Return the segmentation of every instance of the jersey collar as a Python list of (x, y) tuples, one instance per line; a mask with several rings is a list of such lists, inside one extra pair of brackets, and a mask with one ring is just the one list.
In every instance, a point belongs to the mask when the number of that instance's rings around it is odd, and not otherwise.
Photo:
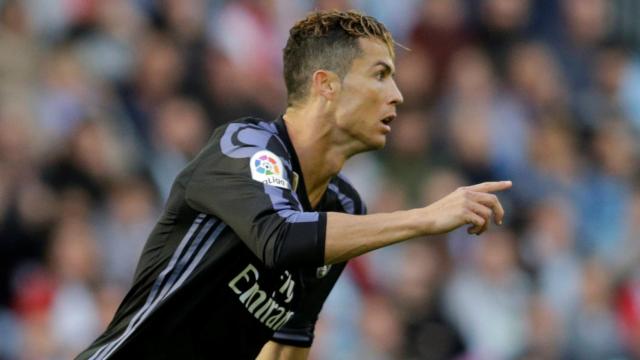
[(306, 211), (312, 211), (313, 209), (308, 198), (307, 192), (302, 171), (297, 154), (290, 139), (285, 122), (282, 116), (279, 116), (274, 122), (281, 139), (284, 143), (291, 156), (291, 162), (293, 171), (297, 173), (299, 177), (296, 192), (303, 207)]

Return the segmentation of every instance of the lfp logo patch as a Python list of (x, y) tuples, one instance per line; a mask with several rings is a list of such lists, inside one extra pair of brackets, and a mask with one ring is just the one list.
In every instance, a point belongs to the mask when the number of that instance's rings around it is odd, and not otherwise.
[(262, 183), (287, 189), (290, 189), (290, 185), (288, 181), (285, 180), (283, 176), (283, 167), (281, 159), (273, 153), (267, 150), (262, 150), (257, 152), (251, 157), (250, 162), (251, 173), (253, 179)]
[(256, 167), (256, 171), (261, 174), (270, 175), (281, 175), (281, 171), (279, 166), (278, 166), (277, 162), (274, 158), (270, 156), (265, 154), (254, 160), (254, 164)]

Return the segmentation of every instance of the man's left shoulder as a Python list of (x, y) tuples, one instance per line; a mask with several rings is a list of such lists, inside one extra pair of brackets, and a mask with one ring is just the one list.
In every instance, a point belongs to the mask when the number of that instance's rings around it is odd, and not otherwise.
[(276, 126), (272, 121), (267, 121), (257, 118), (246, 117), (229, 123), (220, 133), (220, 150), (227, 156), (233, 158), (249, 158), (261, 151), (270, 153), (282, 159), (288, 163), (290, 159), (291, 155), (280, 135)]

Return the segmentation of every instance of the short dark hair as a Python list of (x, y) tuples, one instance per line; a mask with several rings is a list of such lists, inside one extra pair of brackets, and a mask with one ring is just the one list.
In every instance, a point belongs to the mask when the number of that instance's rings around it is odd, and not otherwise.
[(288, 40), (283, 52), (284, 76), (287, 92), (287, 100), (289, 107), (307, 96), (309, 82), (313, 73), (319, 69), (323, 69), (333, 71), (342, 79), (348, 71), (354, 59), (361, 54), (362, 50), (358, 43), (358, 38), (369, 38), (378, 39), (387, 45), (393, 58), (394, 55), (393, 40), (391, 35), (384, 25), (373, 17), (364, 15), (356, 11), (344, 11), (331, 10), (313, 12), (303, 19), (299, 21), (291, 28)]

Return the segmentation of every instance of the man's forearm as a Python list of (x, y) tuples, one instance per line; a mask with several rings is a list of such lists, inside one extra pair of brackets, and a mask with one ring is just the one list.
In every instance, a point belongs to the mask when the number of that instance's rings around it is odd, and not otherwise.
[(423, 235), (425, 226), (418, 221), (417, 209), (401, 211), (390, 213), (363, 215), (359, 216), (340, 213), (327, 213), (327, 226), (325, 242), (325, 263), (330, 264), (342, 262), (370, 251), (418, 236)]
[(357, 216), (339, 213), (327, 213), (327, 219), (324, 250), (324, 258), (326, 265), (345, 261), (370, 251), (412, 238), (424, 235), (431, 235), (445, 233), (465, 225), (470, 225), (467, 232), (479, 235), (487, 229), (491, 218), (498, 224), (502, 222), (504, 211), (496, 196), (491, 193), (511, 188), (511, 181), (488, 182), (471, 186), (459, 188), (445, 197), (426, 207), (388, 213)]

